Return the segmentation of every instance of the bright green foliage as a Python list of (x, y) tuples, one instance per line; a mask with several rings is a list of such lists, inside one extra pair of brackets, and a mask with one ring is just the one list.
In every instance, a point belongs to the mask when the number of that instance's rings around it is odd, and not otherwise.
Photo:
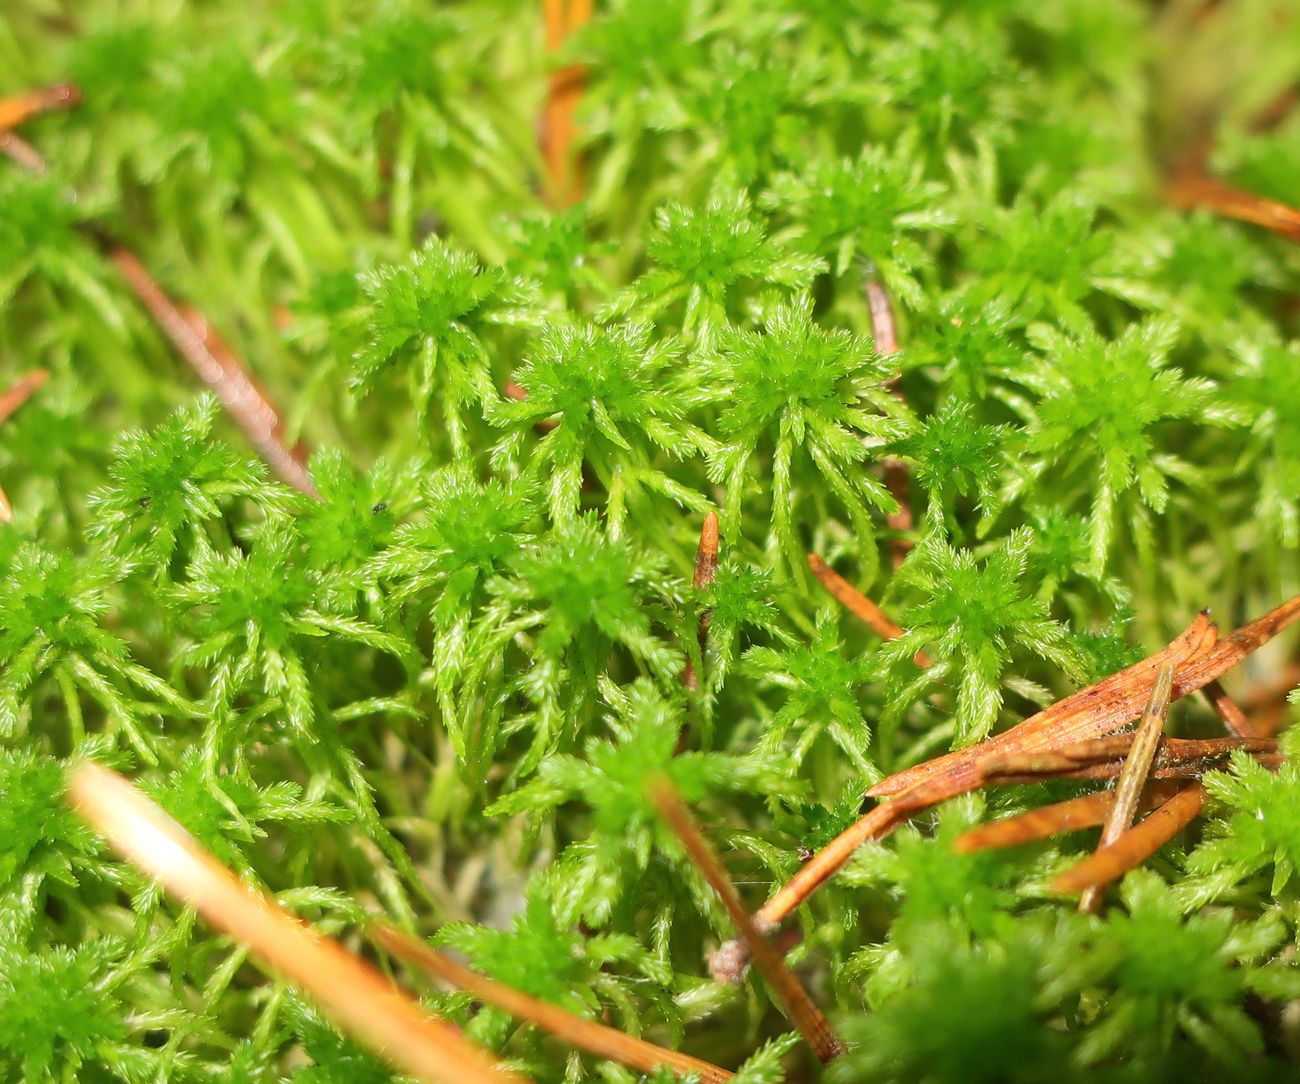
[(837, 497), (861, 532), (870, 534), (868, 505), (890, 511), (895, 503), (879, 480), (862, 468), (870, 453), (862, 437), (896, 436), (901, 428), (894, 402), (883, 386), (889, 370), (864, 339), (842, 330), (828, 331), (812, 323), (812, 300), (805, 295), (771, 310), (760, 333), (729, 327), (719, 333), (715, 346), (700, 356), (701, 380), (714, 389), (719, 403), (718, 431), (723, 443), (709, 463), (712, 478), (728, 483), (728, 500), (724, 515), (724, 531), (736, 533), (748, 475), (759, 450), (771, 455), (772, 527), (779, 542), (793, 548), (792, 506), (795, 496), (791, 479), (797, 460), (810, 460), (826, 488)]
[(1042, 327), (1033, 330), (1034, 343), (1046, 354), (1046, 364), (1030, 381), (1041, 398), (1027, 413), (1026, 449), (1033, 458), (1035, 473), (1047, 470), (1078, 477), (1092, 494), (1091, 558), (1094, 570), (1100, 573), (1108, 556), (1117, 504), (1134, 485), (1143, 503), (1158, 512), (1167, 506), (1170, 478), (1195, 478), (1195, 472), (1172, 453), (1159, 451), (1152, 431), (1163, 422), (1185, 420), (1214, 425), (1230, 424), (1239, 416), (1230, 408), (1212, 403), (1213, 385), (1201, 378), (1186, 377), (1165, 363), (1179, 336), (1178, 326), (1166, 321), (1153, 321), (1131, 327), (1117, 340), (1108, 342), (1091, 330), (1072, 338)]
[[(676, 781), (751, 908), (864, 812), (870, 782), (998, 730), (1153, 651), (1208, 605), (1225, 633), (1300, 589), (1300, 258), (1293, 243), (1254, 224), (1170, 205), (1166, 181), (1195, 145), (1215, 178), (1293, 204), (1298, 163), (1296, 18), (1285, 0), (1157, 5), (1128, 0), (602, 0), (555, 54), (546, 45), (543, 3), (299, 0), (257, 5), (85, 1), (7, 5), (0, 33), (0, 97), (71, 79), (84, 100), (19, 126), (50, 167), (37, 177), (0, 155), (0, 395), (36, 368), (50, 377), (0, 427), (0, 1080), (332, 1084), (397, 1076), (82, 828), (63, 796), (69, 762), (93, 756), (131, 776), (243, 876), (351, 945), (369, 912), (471, 953), (471, 964), (588, 1014), (739, 1070), (741, 1084), (802, 1080), (1009, 1081), (1286, 1080), (1296, 1076), (1296, 775), (1243, 761), (1208, 776), (1205, 818), (1107, 897), (1100, 917), (1079, 916), (1048, 884), (1096, 842), (1092, 831), (997, 854), (956, 854), (951, 842), (974, 823), (1091, 790), (1086, 781), (1001, 789), (951, 802), (868, 847), (798, 910), (797, 972), (855, 1047), (837, 1067), (817, 1068), (756, 975), (737, 988), (711, 981), (704, 959), (735, 929), (645, 797), (656, 774)], [(112, 256), (116, 240), (220, 336), (274, 405), (287, 449), (307, 462), (317, 496), (284, 485), (134, 297)], [(426, 1001), (538, 1084), (635, 1084), (637, 1077), (453, 992)], [(573, 205), (547, 175), (545, 97), (554, 75), (576, 94)], [(807, 570), (814, 551), (908, 631), (888, 642), (833, 601)], [(1294, 645), (1279, 641), (1224, 679), (1250, 705), (1283, 674)], [(718, 568), (692, 586), (702, 523), (721, 516)], [(1172, 715), (1177, 734), (1217, 734), (1212, 713), (1193, 696)], [(869, 304), (887, 294), (897, 352)]]
[[(1245, 880), (1271, 871), (1271, 894), (1293, 897), (1296, 889), (1291, 882), (1300, 863), (1300, 832), (1295, 821), (1300, 808), (1294, 800), (1300, 787), (1300, 773), (1292, 760), (1273, 773), (1247, 757), (1234, 758), (1230, 772), (1213, 772), (1204, 780), (1218, 811), (1208, 839), (1187, 857), (1187, 867), (1196, 877), (1187, 887), (1188, 899), (1200, 902), (1218, 897)], [(1289, 753), (1295, 749), (1296, 738), (1288, 733), (1283, 746)]]
[(922, 600), (905, 611), (907, 631), (882, 650), (896, 665), (908, 666), (917, 651), (928, 650), (937, 657), (923, 679), (933, 682), (952, 673), (958, 687), (955, 716), (957, 733), (964, 742), (980, 739), (988, 733), (1002, 705), (1001, 681), (1016, 649), (1047, 659), (1068, 672), (1076, 671), (1079, 663), (1066, 638), (1066, 627), (1050, 619), (1045, 601), (1029, 593), (1023, 580), (1033, 535), (1029, 529), (1017, 529), (981, 561), (969, 550), (958, 550), (934, 535), (921, 542), (900, 573), (899, 579), (919, 592)]
[(456, 449), (464, 447), (463, 406), (481, 402), (494, 396), (490, 360), (482, 340), (491, 328), (519, 318), (508, 306), (520, 301), (499, 269), (484, 269), (471, 253), (433, 237), (405, 264), (385, 265), (363, 276), (368, 341), (353, 361), (354, 387), (367, 390), (381, 370), (399, 361), (409, 363), (411, 396), (421, 416), (426, 416), (436, 395), (442, 403), (448, 435)]
[(894, 296), (911, 307), (921, 304), (923, 295), (912, 270), (927, 263), (928, 253), (910, 234), (923, 230), (934, 230), (948, 222), (945, 213), (936, 206), (943, 187), (926, 179), (920, 163), (905, 145), (892, 154), (879, 146), (864, 150), (856, 160), (818, 160), (801, 172), (778, 175), (763, 203), (782, 210), (798, 223), (804, 240), (815, 253), (830, 258), (836, 275), (843, 275), (859, 257), (876, 268)]
[(699, 394), (671, 374), (680, 364), (681, 347), (671, 340), (652, 343), (650, 326), (645, 324), (551, 324), (544, 327), (517, 374), (527, 394), (523, 399), (501, 403), (495, 412), (498, 423), (511, 429), (505, 444), (518, 446), (529, 429), (544, 424), (553, 426), (533, 452), (529, 466), (546, 482), (549, 511), (556, 522), (571, 521), (578, 513), (584, 464), (593, 471), (609, 494), (609, 520), (616, 528), (624, 522), (624, 505), (647, 487), (663, 493), (699, 511), (703, 501), (650, 463), (657, 448), (679, 459), (710, 443), (702, 432), (681, 420), (690, 400)]

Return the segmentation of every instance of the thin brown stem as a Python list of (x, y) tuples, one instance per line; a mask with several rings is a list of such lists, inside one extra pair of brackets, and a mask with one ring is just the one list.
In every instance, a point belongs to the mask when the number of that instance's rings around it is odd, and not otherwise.
[(21, 168), (34, 175), (40, 175), (47, 172), (47, 164), (42, 156), (32, 145), (12, 131), (0, 131), (0, 151)]
[[(1104, 824), (1114, 804), (1115, 790), (1105, 790), (1030, 810), (1021, 814), (976, 827), (954, 839), (953, 848), (959, 853), (972, 853), (983, 850), (1009, 848)], [(1140, 796), (1139, 810), (1144, 811), (1164, 803), (1186, 783), (1179, 780), (1150, 782)]]
[[(1149, 701), (1134, 732), (1131, 746), (1115, 786), (1115, 802), (1102, 830), (1099, 847), (1110, 846), (1132, 826), (1141, 793), (1145, 787), (1164, 731), (1169, 709), (1174, 669), (1174, 664), (1166, 661), (1158, 670)], [(1090, 886), (1081, 896), (1079, 910), (1091, 914), (1100, 907), (1102, 891), (1098, 886)]]
[[(711, 511), (705, 517), (697, 550), (693, 580), (693, 585), (698, 592), (714, 583), (718, 561), (720, 541), (718, 515)], [(697, 629), (697, 640), (701, 654), (705, 650), (712, 611), (705, 609), (700, 616)], [(694, 661), (688, 657), (683, 670), (682, 681), (686, 688), (693, 691), (698, 688), (699, 680)]]
[(373, 923), (368, 932), (378, 944), (390, 953), (415, 965), (431, 977), (471, 993), (477, 998), (537, 1027), (590, 1054), (616, 1062), (642, 1073), (653, 1073), (663, 1067), (683, 1076), (696, 1074), (704, 1084), (717, 1084), (734, 1078), (732, 1072), (689, 1055), (661, 1047), (608, 1026), (582, 1017), (475, 972), (419, 940), (386, 923)]
[[(893, 567), (898, 568), (913, 545), (905, 535), (912, 530), (914, 523), (910, 505), (910, 479), (907, 465), (904, 461), (891, 457), (884, 460), (883, 467), (886, 487), (899, 505), (897, 510), (887, 516), (887, 526), (896, 533), (890, 544)], [(873, 275), (865, 280), (864, 289), (877, 353), (883, 356), (890, 356), (898, 352), (900, 345), (895, 317), (891, 301), (883, 283)], [(903, 396), (897, 386), (898, 376), (888, 381), (894, 395), (901, 400)]]
[(1201, 691), (1202, 696), (1207, 700), (1227, 730), (1233, 735), (1244, 738), (1258, 737), (1263, 736), (1249, 719), (1243, 710), (1231, 697), (1218, 680), (1212, 680)]
[(1203, 208), (1217, 214), (1260, 226), (1291, 240), (1300, 242), (1300, 210), (1283, 203), (1231, 186), (1211, 177), (1201, 174), (1181, 173), (1169, 181), (1165, 188), (1166, 199), (1176, 207), (1187, 210)]
[(38, 115), (52, 111), (72, 107), (82, 99), (79, 90), (70, 84), (60, 84), (54, 86), (32, 90), (13, 96), (0, 98), (0, 130), (11, 129)]
[(1065, 894), (1082, 891), (1090, 887), (1104, 887), (1144, 861), (1163, 846), (1198, 815), (1203, 805), (1205, 792), (1201, 782), (1191, 782), (1136, 826), (1124, 833), (1113, 842), (1059, 876), (1052, 883), (1053, 890)]
[(317, 999), (335, 1021), (405, 1072), (430, 1084), (519, 1084), (524, 1078), (496, 1067), (488, 1056), (461, 1038), (451, 1027), (433, 1018), (370, 965), (284, 911), (270, 896), (243, 882), (202, 847), (156, 804), (119, 775), (87, 761), (72, 771), (69, 793), (76, 810), (105, 836), (113, 848), (198, 912), (213, 926), (247, 944), (261, 960)]
[(281, 440), (282, 428), (279, 414), (245, 368), (224, 345), (195, 310), (181, 308), (171, 299), (134, 254), (122, 246), (112, 246), (109, 256), (119, 269), (125, 282), (175, 348), (209, 387), (269, 465), (286, 482), (314, 500), (320, 497), (304, 465)]
[[(827, 591), (842, 605), (871, 628), (884, 639), (894, 639), (903, 635), (905, 631), (888, 617), (880, 607), (827, 565), (817, 553), (809, 553), (807, 559), (810, 570)], [(924, 668), (931, 666), (932, 662), (926, 653), (918, 651), (914, 657), (915, 664)]]
[(799, 981), (785, 964), (782, 956), (757, 927), (742, 902), (732, 881), (670, 780), (660, 775), (649, 787), (649, 796), (664, 821), (673, 831), (696, 866), (714, 889), (737, 928), (753, 959), (784, 1008), (789, 1018), (824, 1064), (843, 1052), (844, 1047), (827, 1020)]
[[(573, 150), (577, 134), (574, 117), (581, 98), (583, 70), (579, 67), (571, 66), (554, 70), (548, 79), (548, 95), (544, 114), (543, 153), (547, 168), (550, 199), (558, 206), (567, 206), (581, 199), (581, 172)], [(567, 37), (591, 20), (593, 0), (543, 0), (546, 49), (552, 56), (561, 49)]]

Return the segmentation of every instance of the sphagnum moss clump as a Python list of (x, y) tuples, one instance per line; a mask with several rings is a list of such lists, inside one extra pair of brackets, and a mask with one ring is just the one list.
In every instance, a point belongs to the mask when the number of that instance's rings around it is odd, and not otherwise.
[[(949, 748), (966, 746), (1149, 654), (1208, 605), (1229, 629), (1300, 590), (1300, 316), (1296, 10), (1280, 0), (1153, 8), (1125, 0), (892, 5), (615, 0), (518, 8), (490, 1), (234, 5), (10, 4), (1, 52), (0, 206), (0, 1080), (338, 1082), (406, 1079), (327, 1023), (311, 1000), (109, 853), (64, 799), (69, 767), (90, 758), (123, 772), (241, 876), (325, 932), (352, 939), (370, 918), (388, 919), (536, 999), (729, 1069), (743, 1082), (1281, 1080), (1300, 1075), (1295, 738), (1199, 756), (1160, 795), (1204, 773), (1204, 818), (1123, 881), (1090, 916), (1048, 888), (1094, 844), (1079, 833), (992, 855), (953, 845), (973, 825), (1098, 789), (1019, 759), (1035, 786), (960, 797), (864, 848), (798, 912), (802, 944), (773, 935), (848, 1050), (820, 1069), (762, 982), (704, 962), (736, 929), (659, 814), (666, 788), (690, 803), (752, 909), (859, 819), (864, 790)], [(633, 1082), (637, 1073), (455, 992), (426, 1002), (519, 1077)], [(1298, 663), (1277, 640), (1208, 696), (1231, 729), (1268, 735), (1284, 721)], [(1219, 733), (1206, 701), (1176, 702), (1168, 726), (1185, 738)], [(143, 308), (135, 259), (177, 300), (170, 326)], [(721, 519), (720, 559), (692, 580), (697, 539)], [(1200, 618), (1182, 658), (1207, 659), (1213, 636)], [(837, 609), (819, 579), (874, 627)]]

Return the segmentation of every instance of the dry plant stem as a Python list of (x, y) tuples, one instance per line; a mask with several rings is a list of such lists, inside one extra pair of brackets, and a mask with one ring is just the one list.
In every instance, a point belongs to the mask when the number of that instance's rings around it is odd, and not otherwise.
[(1247, 738), (1263, 736), (1241, 708), (1229, 695), (1218, 680), (1208, 683), (1201, 691), (1229, 733), (1238, 737)]
[[(47, 383), (49, 379), (49, 373), (43, 369), (36, 369), (27, 374), (0, 395), (0, 423), (4, 422), (22, 406), (32, 394)], [(8, 523), (12, 521), (12, 506), (3, 488), (0, 486), (0, 523)]]
[[(904, 634), (904, 630), (890, 619), (878, 606), (827, 565), (819, 555), (811, 553), (807, 557), (809, 568), (817, 579), (836, 600), (885, 639), (894, 639)], [(933, 663), (924, 652), (917, 652), (913, 659), (919, 667), (927, 668)]]
[(886, 778), (867, 791), (872, 796), (888, 798), (811, 858), (755, 915), (756, 924), (766, 931), (774, 928), (840, 868), (863, 842), (884, 836), (919, 810), (977, 788), (982, 780), (981, 762), (991, 754), (1037, 751), (1108, 733), (1135, 719), (1148, 699), (1155, 674), (1164, 662), (1174, 662), (1178, 668), (1171, 695), (1174, 700), (1207, 685), (1300, 618), (1300, 594), (1221, 640), (1205, 612), (1198, 614), (1183, 633), (1161, 651), (1048, 707), (1002, 734), (967, 749), (958, 750)]
[(661, 776), (650, 784), (648, 794), (662, 818), (678, 837), (691, 859), (717, 893), (736, 926), (752, 958), (786, 1011), (787, 1016), (824, 1064), (845, 1051), (843, 1045), (820, 1010), (784, 962), (782, 956), (757, 927), (744, 906), (728, 874), (669, 779)]
[(734, 1074), (723, 1068), (679, 1052), (663, 1048), (605, 1025), (577, 1015), (472, 971), (421, 941), (386, 923), (374, 923), (369, 931), (373, 939), (388, 952), (417, 966), (431, 977), (471, 993), (477, 998), (537, 1027), (590, 1054), (616, 1062), (642, 1073), (652, 1073), (663, 1067), (685, 1076), (695, 1073), (704, 1084), (717, 1084), (732, 1079)]
[(203, 321), (180, 307), (170, 298), (133, 253), (120, 246), (112, 246), (109, 254), (128, 286), (175, 348), (209, 387), (265, 460), (284, 481), (309, 497), (319, 500), (319, 494), (302, 462), (278, 439), (281, 427), (279, 416), (244, 368), (211, 334)]
[(364, 961), (283, 911), (270, 896), (245, 884), (206, 851), (161, 809), (121, 776), (95, 764), (85, 762), (72, 772), (69, 795), (78, 812), (101, 832), (120, 853), (201, 914), (212, 926), (247, 944), (265, 962), (315, 998), (336, 1022), (407, 1073), (431, 1084), (519, 1084), (525, 1078), (497, 1069), (486, 1055), (462, 1039), (451, 1027), (427, 1015), (417, 1003)]
[[(952, 847), (959, 853), (972, 853), (983, 850), (1008, 848), (1051, 838), (1058, 835), (1104, 824), (1114, 804), (1116, 791), (1106, 790), (1037, 808), (972, 829), (955, 839)], [(1139, 797), (1138, 810), (1144, 811), (1164, 803), (1186, 784), (1180, 780), (1150, 782)]]
[(69, 84), (61, 84), (34, 90), (9, 97), (0, 98), (0, 130), (11, 129), (40, 114), (73, 106), (80, 101), (81, 96), (77, 88)]
[(21, 168), (32, 174), (41, 175), (47, 171), (47, 164), (37, 150), (15, 133), (10, 131), (0, 131), (0, 150)]
[[(1114, 788), (1115, 800), (1100, 837), (1099, 849), (1113, 844), (1132, 827), (1141, 793), (1145, 787), (1154, 762), (1157, 747), (1163, 735), (1168, 714), (1175, 664), (1165, 662), (1158, 670), (1149, 701), (1134, 733), (1130, 749)], [(1102, 888), (1092, 885), (1083, 892), (1079, 904), (1080, 912), (1094, 913), (1101, 904)]]
[(1173, 206), (1186, 210), (1205, 208), (1217, 214), (1264, 227), (1291, 240), (1300, 242), (1300, 210), (1287, 205), (1226, 184), (1203, 174), (1181, 173), (1169, 181), (1165, 189), (1166, 198)]
[[(558, 206), (568, 206), (581, 198), (581, 184), (578, 164), (574, 159), (573, 150), (576, 134), (574, 115), (580, 100), (582, 87), (581, 68), (556, 69), (550, 76), (544, 122), (543, 150), (547, 168), (551, 201)], [(547, 51), (553, 54), (559, 51), (567, 37), (591, 20), (592, 0), (543, 0)]]
[[(981, 785), (1005, 783), (1010, 778), (1040, 780), (1044, 777), (1067, 778), (1079, 772), (1100, 769), (1104, 778), (1115, 775), (1133, 745), (1134, 734), (1126, 733), (1071, 744), (1049, 751), (990, 756), (981, 766)], [(1154, 769), (1193, 767), (1208, 761), (1221, 760), (1239, 748), (1254, 755), (1277, 754), (1277, 742), (1270, 738), (1229, 738), (1213, 739), (1183, 739), (1165, 738), (1158, 744), (1154, 759)]]
[[(713, 512), (709, 512), (703, 522), (694, 569), (693, 586), (698, 591), (708, 587), (714, 582), (718, 561), (720, 541), (718, 516)], [(682, 681), (686, 689), (694, 691), (699, 687), (699, 680), (693, 660), (688, 657), (683, 670)], [(698, 643), (702, 654), (706, 645), (712, 611), (705, 610), (700, 616), (697, 631)]]
[(1052, 884), (1053, 890), (1065, 894), (1081, 891), (1093, 886), (1102, 887), (1117, 879), (1158, 850), (1198, 815), (1203, 805), (1205, 792), (1201, 782), (1193, 782), (1187, 785), (1135, 827), (1126, 832), (1110, 845), (1100, 848), (1091, 856), (1056, 878)]
[[(912, 546), (911, 541), (901, 535), (911, 530), (914, 524), (910, 506), (910, 486), (907, 465), (901, 460), (892, 457), (884, 460), (883, 468), (886, 487), (898, 503), (898, 511), (887, 515), (887, 527), (901, 534), (890, 542), (894, 568), (899, 566)], [(866, 280), (864, 287), (877, 353), (884, 357), (895, 354), (900, 347), (892, 304), (882, 282), (874, 276)], [(890, 382), (896, 396), (901, 399), (896, 378)]]

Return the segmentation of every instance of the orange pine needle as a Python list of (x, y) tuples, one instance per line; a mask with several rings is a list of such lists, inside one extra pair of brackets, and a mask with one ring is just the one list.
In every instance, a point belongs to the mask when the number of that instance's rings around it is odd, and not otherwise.
[(121, 246), (114, 246), (109, 253), (126, 283), (170, 342), (209, 387), (265, 460), (283, 480), (314, 500), (320, 496), (303, 464), (281, 440), (283, 426), (278, 413), (244, 367), (194, 310), (184, 310), (171, 299), (134, 254)]
[(1065, 894), (1081, 891), (1093, 886), (1104, 887), (1135, 867), (1162, 847), (1198, 815), (1203, 805), (1205, 792), (1201, 782), (1193, 782), (1185, 787), (1136, 826), (1123, 834), (1111, 844), (1098, 850), (1092, 855), (1056, 878), (1052, 884), (1053, 891)]
[[(1146, 785), (1166, 723), (1175, 668), (1173, 663), (1165, 662), (1158, 670), (1148, 703), (1133, 735), (1132, 742), (1114, 789), (1115, 800), (1102, 831), (1099, 849), (1113, 844), (1132, 827), (1141, 793)], [(1078, 908), (1084, 912), (1094, 912), (1101, 904), (1102, 888), (1092, 885), (1083, 891)]]
[[(1114, 805), (1115, 794), (1114, 790), (1105, 790), (1036, 808), (1021, 814), (976, 827), (956, 838), (952, 847), (959, 853), (972, 853), (983, 850), (1008, 848), (1103, 824)], [(1141, 794), (1138, 810), (1145, 810), (1164, 803), (1185, 784), (1181, 781), (1151, 782)]]
[(1215, 680), (1208, 683), (1201, 692), (1229, 733), (1241, 738), (1250, 738), (1263, 736), (1241, 708), (1230, 696), (1219, 681)]
[(0, 99), (0, 130), (7, 130), (15, 127), (38, 115), (59, 109), (70, 108), (81, 100), (80, 90), (69, 84), (60, 84), (50, 87), (37, 89)]
[(395, 956), (413, 963), (431, 977), (472, 993), (476, 998), (530, 1023), (590, 1054), (619, 1063), (642, 1073), (652, 1073), (663, 1067), (682, 1075), (696, 1074), (704, 1084), (717, 1084), (732, 1079), (734, 1074), (723, 1068), (679, 1052), (663, 1048), (600, 1023), (587, 1019), (470, 970), (421, 941), (386, 923), (374, 923), (369, 932), (377, 943)]
[[(904, 630), (890, 619), (877, 605), (836, 572), (816, 553), (809, 553), (807, 559), (810, 570), (827, 591), (843, 606), (885, 639), (895, 639), (904, 634)], [(925, 652), (917, 652), (913, 659), (919, 667), (927, 668), (933, 663)]]
[(286, 913), (270, 896), (240, 881), (151, 800), (117, 773), (87, 761), (72, 771), (69, 789), (72, 805), (124, 856), (197, 911), (215, 928), (249, 945), (266, 964), (315, 997), (336, 1022), (407, 1073), (431, 1084), (522, 1084), (524, 1077), (498, 1069), (486, 1055), (462, 1039), (451, 1027), (427, 1015), (420, 1006), (367, 963)]
[[(554, 70), (548, 79), (548, 94), (544, 117), (543, 151), (548, 173), (551, 199), (558, 206), (570, 205), (581, 197), (581, 183), (578, 165), (574, 160), (573, 147), (577, 133), (574, 118), (582, 93), (582, 68), (572, 67)], [(546, 48), (552, 54), (559, 51), (567, 37), (591, 20), (593, 0), (543, 0)]]
[[(695, 563), (693, 585), (698, 591), (714, 583), (718, 561), (720, 541), (718, 515), (714, 512), (708, 512), (703, 523)], [(699, 681), (693, 660), (687, 658), (681, 679), (687, 689), (694, 690), (698, 688)], [(705, 647), (712, 613), (706, 609), (700, 616), (697, 631), (698, 642), (702, 653)]]
[(1203, 208), (1217, 214), (1260, 226), (1291, 240), (1300, 242), (1300, 210), (1290, 206), (1229, 185), (1203, 174), (1188, 172), (1175, 177), (1166, 185), (1165, 193), (1168, 201), (1176, 207), (1187, 210)]
[(647, 793), (663, 820), (674, 832), (696, 866), (718, 894), (756, 965), (764, 976), (792, 1022), (823, 1063), (830, 1061), (845, 1050), (826, 1018), (785, 963), (781, 955), (758, 928), (743, 904), (732, 881), (670, 780), (662, 776), (652, 782)]

